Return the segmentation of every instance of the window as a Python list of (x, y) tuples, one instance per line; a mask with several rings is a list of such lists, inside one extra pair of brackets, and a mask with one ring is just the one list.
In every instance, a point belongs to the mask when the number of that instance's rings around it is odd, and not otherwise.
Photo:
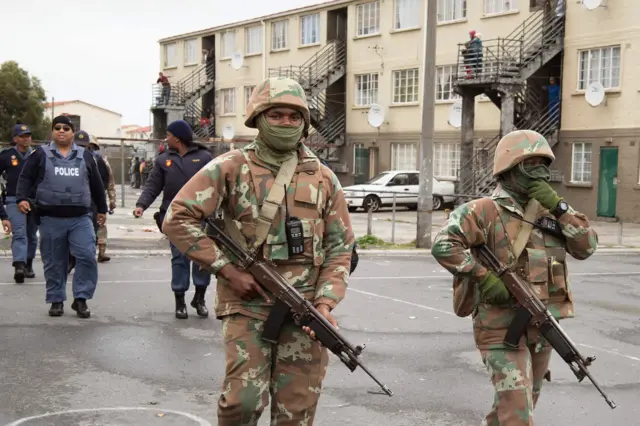
[(368, 74), (356, 75), (356, 93), (355, 106), (367, 106), (377, 102), (378, 96), (378, 74), (375, 73)]
[(592, 161), (591, 157), (592, 151), (592, 143), (573, 143), (572, 150), (572, 165), (571, 182), (576, 183), (591, 183), (591, 167)]
[(485, 14), (494, 14), (505, 13), (516, 9), (516, 0), (485, 0), (484, 11)]
[(438, 0), (438, 22), (447, 22), (466, 18), (466, 0)]
[(579, 53), (578, 90), (585, 90), (588, 85), (593, 82), (600, 82), (605, 89), (616, 88), (620, 86), (620, 46), (605, 47), (581, 51)]
[(197, 60), (197, 55), (196, 51), (197, 47), (197, 39), (193, 39), (189, 40), (184, 40), (184, 65), (192, 65), (197, 64), (198, 58)]
[(453, 91), (453, 83), (455, 80), (456, 65), (447, 65), (445, 66), (440, 66), (436, 67), (436, 100), (439, 101), (458, 99), (459, 95)]
[(228, 31), (223, 33), (222, 32), (221, 45), (222, 54), (221, 57), (224, 58), (230, 58), (234, 52), (235, 48), (236, 35), (235, 31)]
[(392, 159), (391, 170), (415, 170), (417, 166), (417, 144), (409, 144), (391, 143), (391, 153)]
[(394, 29), (398, 30), (402, 29), (417, 28), (420, 26), (421, 13), (420, 12), (420, 0), (395, 0), (395, 12)]
[(314, 14), (312, 15), (302, 16), (300, 19), (301, 45), (308, 45), (315, 44), (320, 42), (320, 14)]
[(176, 43), (173, 43), (164, 45), (164, 68), (177, 67), (177, 58)]
[(262, 52), (262, 26), (254, 26), (256, 27), (246, 28), (245, 31), (245, 54), (257, 54)]
[(419, 73), (417, 68), (413, 69), (393, 71), (393, 103), (397, 104), (410, 103), (414, 103), (418, 102), (418, 90), (419, 86), (418, 81), (418, 77)]
[(272, 50), (277, 50), (286, 49), (288, 46), (288, 20), (285, 20), (272, 23)]
[(363, 36), (377, 34), (380, 32), (380, 1), (376, 1), (357, 5), (356, 10), (357, 21), (356, 26), (356, 36)]
[(434, 155), (433, 159), (434, 171), (434, 176), (442, 178), (456, 178), (458, 169), (460, 168), (460, 143), (436, 143), (434, 146)]
[(222, 115), (231, 114), (235, 114), (236, 110), (236, 88), (228, 88), (226, 89), (221, 89), (222, 105)]
[(245, 109), (247, 105), (248, 106), (253, 91), (256, 86), (254, 85), (252, 86), (245, 86), (244, 89), (244, 101)]

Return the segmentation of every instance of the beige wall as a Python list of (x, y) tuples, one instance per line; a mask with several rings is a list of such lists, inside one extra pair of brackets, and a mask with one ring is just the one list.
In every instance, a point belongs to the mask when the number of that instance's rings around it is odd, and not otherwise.
[[(637, 24), (637, 19), (640, 14), (640, 2), (610, 2), (607, 8), (601, 7), (591, 11), (574, 2), (568, 2), (564, 60), (562, 100), (562, 130), (625, 128), (640, 126), (640, 107), (638, 103), (640, 84), (636, 81), (640, 71), (640, 28)], [(606, 90), (606, 103), (594, 108), (587, 103), (584, 97), (584, 91), (578, 89), (579, 50), (610, 46), (620, 45), (620, 87)]]
[[(82, 103), (70, 103), (62, 105), (55, 105), (54, 110), (55, 115), (66, 114), (76, 115), (80, 116), (81, 125), (83, 130), (93, 136), (100, 137), (118, 137), (118, 131), (121, 127), (121, 115), (98, 108)], [(51, 108), (46, 108), (44, 112), (45, 116), (51, 116)]]

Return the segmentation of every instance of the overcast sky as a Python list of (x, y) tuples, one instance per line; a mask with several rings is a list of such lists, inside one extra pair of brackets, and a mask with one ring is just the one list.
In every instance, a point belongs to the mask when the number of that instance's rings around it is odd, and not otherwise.
[(165, 37), (202, 29), (299, 7), (320, 3), (325, 0), (56, 0), (0, 0), (2, 7), (0, 29), (0, 63), (14, 59), (20, 66), (41, 79), (49, 100), (53, 97), (58, 101), (79, 99), (121, 113), (123, 117), (122, 124), (150, 125), (151, 119), (149, 109), (151, 101), (151, 86), (156, 80), (160, 65), (158, 40)]

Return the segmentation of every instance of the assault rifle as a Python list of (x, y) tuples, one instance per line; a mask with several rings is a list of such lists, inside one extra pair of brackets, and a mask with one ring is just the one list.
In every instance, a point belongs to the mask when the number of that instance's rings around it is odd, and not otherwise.
[(567, 364), (580, 382), (587, 377), (604, 398), (607, 403), (612, 409), (616, 408), (616, 404), (604, 392), (597, 383), (587, 368), (597, 357), (583, 357), (569, 337), (560, 326), (558, 322), (526, 283), (498, 259), (485, 244), (474, 247), (478, 250), (480, 260), (502, 279), (511, 294), (516, 298), (518, 305), (514, 319), (507, 331), (504, 342), (508, 346), (514, 348), (518, 347), (519, 340), (530, 324), (539, 329), (541, 333), (554, 349)]
[(206, 221), (208, 225), (206, 229), (207, 236), (213, 239), (219, 247), (223, 248), (236, 257), (242, 268), (252, 275), (259, 284), (275, 296), (275, 303), (265, 324), (262, 338), (271, 343), (277, 344), (281, 327), (288, 315), (292, 314), (293, 319), (298, 326), (306, 326), (313, 330), (317, 339), (334, 354), (353, 372), (358, 366), (376, 382), (387, 396), (392, 396), (393, 392), (384, 384), (379, 381), (361, 362), (360, 355), (364, 349), (365, 345), (355, 347), (342, 336), (338, 331), (320, 312), (283, 277), (266, 262), (258, 259), (251, 253), (246, 251), (235, 241), (226, 234), (210, 217)]

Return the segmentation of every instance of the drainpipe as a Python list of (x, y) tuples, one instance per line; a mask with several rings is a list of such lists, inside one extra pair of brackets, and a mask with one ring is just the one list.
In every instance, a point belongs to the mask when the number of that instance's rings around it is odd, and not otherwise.
[(264, 20), (261, 20), (263, 34), (262, 35), (263, 40), (262, 55), (262, 67), (263, 79), (267, 79), (267, 66), (266, 62), (267, 52), (267, 41), (266, 24)]

